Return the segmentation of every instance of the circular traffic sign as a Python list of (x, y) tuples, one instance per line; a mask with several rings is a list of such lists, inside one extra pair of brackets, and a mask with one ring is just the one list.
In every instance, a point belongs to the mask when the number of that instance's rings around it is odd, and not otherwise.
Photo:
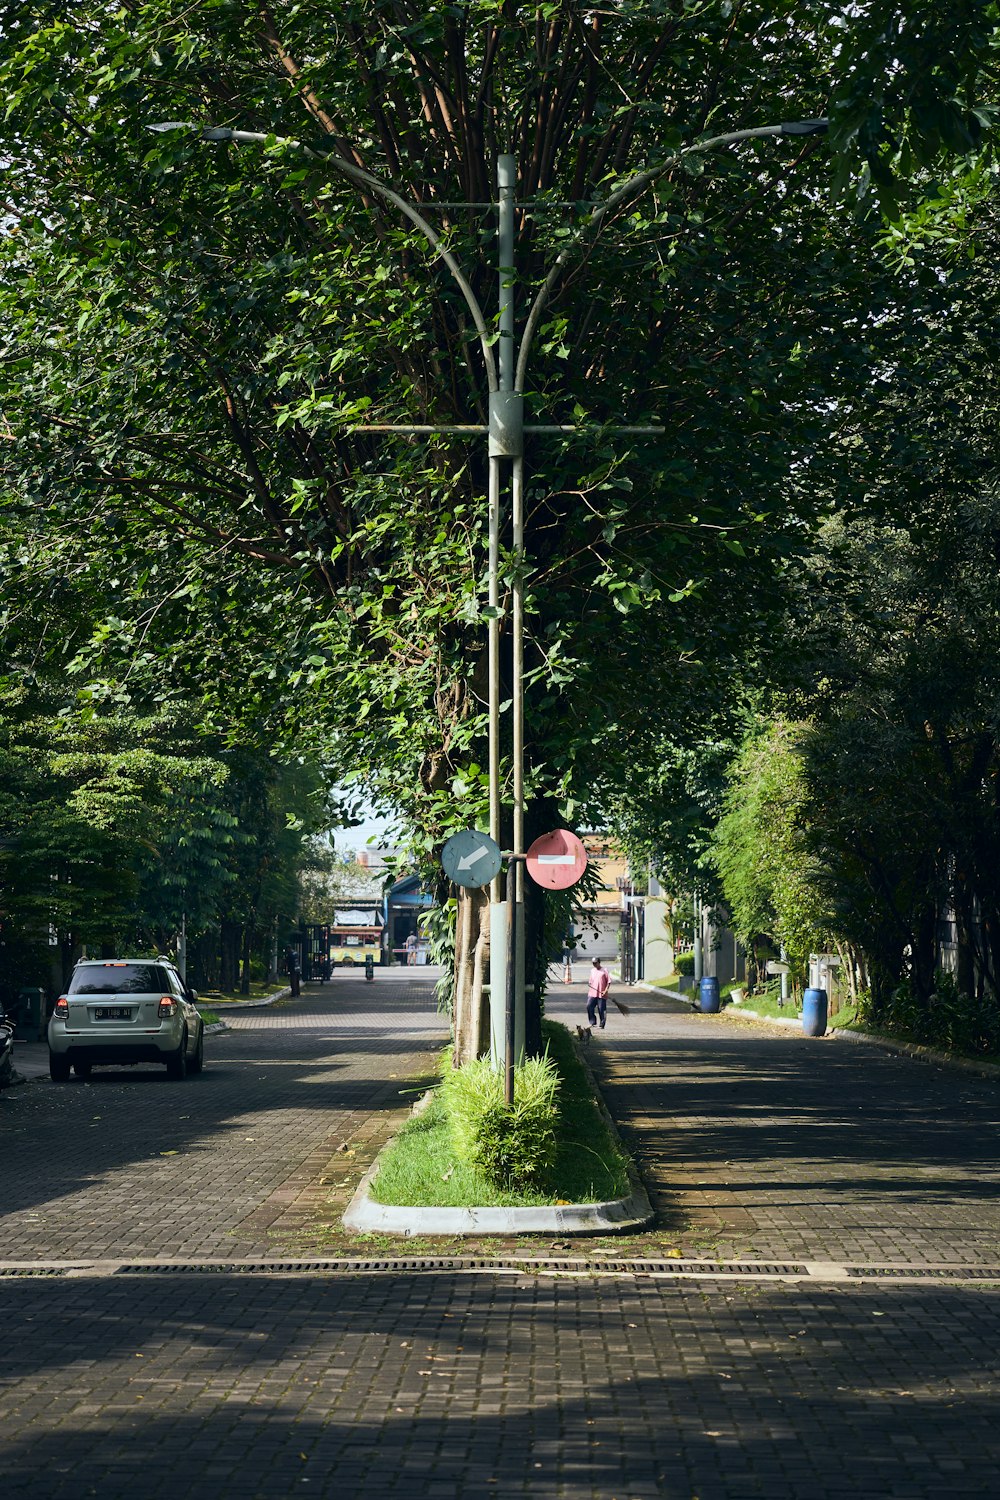
[(536, 839), (529, 848), (526, 859), (528, 872), (536, 883), (547, 889), (565, 889), (575, 884), (582, 876), (587, 866), (587, 853), (581, 841), (574, 833), (564, 829), (558, 829)]
[(441, 861), (446, 873), (453, 882), (468, 888), (478, 888), (486, 885), (500, 872), (502, 861), (501, 849), (489, 835), (473, 830), (464, 830), (448, 838), (442, 849)]

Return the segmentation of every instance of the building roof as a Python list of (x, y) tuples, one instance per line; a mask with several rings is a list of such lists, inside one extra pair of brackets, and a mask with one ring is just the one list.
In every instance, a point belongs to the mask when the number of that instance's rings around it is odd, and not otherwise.
[(421, 888), (420, 877), (414, 873), (401, 877), (393, 883), (387, 895), (388, 905), (396, 907), (429, 907), (435, 904), (434, 897)]

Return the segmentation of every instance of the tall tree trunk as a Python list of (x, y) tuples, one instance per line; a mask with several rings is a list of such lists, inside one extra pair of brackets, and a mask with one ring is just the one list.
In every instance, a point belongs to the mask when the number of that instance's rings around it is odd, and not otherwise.
[(248, 922), (243, 928), (240, 991), (243, 995), (249, 995), (250, 988), (252, 946), (252, 928)]
[(973, 925), (974, 918), (967, 885), (964, 881), (957, 881), (953, 899), (955, 916), (957, 951), (957, 964), (956, 981), (959, 991), (970, 998), (976, 990), (977, 946)]
[(236, 991), (239, 981), (239, 971), (238, 960), (240, 948), (241, 925), (229, 919), (223, 919), (221, 924), (220, 939), (220, 989), (225, 993)]
[(490, 957), (490, 915), (489, 888), (469, 889), (459, 887), (455, 941), (455, 969), (453, 998), (454, 1058), (457, 1067), (488, 1053), (490, 1046), (490, 1004), (488, 996)]
[(936, 906), (927, 905), (918, 913), (914, 928), (911, 958), (911, 979), (914, 996), (926, 1010), (933, 990), (937, 951), (936, 936)]

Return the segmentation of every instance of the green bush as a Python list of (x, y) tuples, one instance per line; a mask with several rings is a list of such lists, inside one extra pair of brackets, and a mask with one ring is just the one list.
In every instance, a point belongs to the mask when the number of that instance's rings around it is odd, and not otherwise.
[(905, 977), (880, 1008), (876, 1009), (868, 992), (863, 995), (858, 1017), (862, 1025), (917, 1044), (965, 1054), (993, 1053), (1000, 1049), (1000, 1017), (994, 1007), (977, 1003), (975, 999), (960, 992), (953, 974), (938, 969), (935, 980), (935, 989), (925, 1003), (915, 996), (910, 981)]
[(683, 977), (693, 977), (694, 973), (694, 965), (695, 957), (693, 951), (676, 953), (674, 963), (677, 974)]
[(503, 1074), (492, 1069), (489, 1059), (481, 1059), (445, 1073), (440, 1094), (448, 1117), (450, 1135), (457, 1155), (478, 1170), (497, 1187), (520, 1190), (536, 1187), (555, 1163), (559, 1076), (550, 1057), (529, 1060), (516, 1070), (513, 1108), (508, 1108), (504, 1101)]

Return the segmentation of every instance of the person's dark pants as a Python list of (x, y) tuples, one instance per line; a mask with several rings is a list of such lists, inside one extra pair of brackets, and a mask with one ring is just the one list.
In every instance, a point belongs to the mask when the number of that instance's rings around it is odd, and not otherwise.
[(605, 1027), (607, 1006), (606, 997), (599, 997), (595, 995), (589, 995), (587, 1009), (588, 1020), (591, 1026), (595, 1026), (599, 1014), (599, 1022), (601, 1030)]

